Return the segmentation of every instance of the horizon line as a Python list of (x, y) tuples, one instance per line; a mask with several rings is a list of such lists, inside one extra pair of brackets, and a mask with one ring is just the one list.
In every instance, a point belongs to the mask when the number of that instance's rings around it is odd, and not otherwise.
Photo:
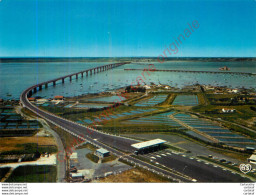
[[(88, 57), (83, 57), (65, 56), (30, 56), (26, 57), (16, 56), (9, 57), (5, 56), (6, 57), (2, 56), (2, 58), (0, 55), (0, 59), (21, 58), (159, 58), (155, 56), (124, 56), (108, 57), (104, 56), (100, 57), (100, 56), (96, 57), (92, 57), (86, 56)], [(256, 58), (256, 55), (255, 57), (249, 56), (242, 56), (244, 57), (238, 56), (224, 56), (226, 57), (220, 56), (213, 56), (215, 57), (207, 56), (200, 56), (202, 57), (196, 56), (185, 56), (187, 57), (181, 56), (183, 57), (179, 56), (181, 57), (164, 57), (168, 59), (168, 58), (172, 59), (170, 58)]]

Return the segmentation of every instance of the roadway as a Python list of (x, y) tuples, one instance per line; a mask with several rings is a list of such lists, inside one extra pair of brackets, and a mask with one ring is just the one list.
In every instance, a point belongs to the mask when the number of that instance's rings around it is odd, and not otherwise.
[(171, 152), (162, 151), (154, 154), (145, 155), (146, 158), (149, 159), (154, 163), (158, 163), (167, 167), (168, 168), (172, 169), (197, 180), (197, 182), (250, 182), (250, 179), (242, 177), (238, 174), (233, 173), (227, 169), (223, 169), (220, 167), (215, 166), (215, 167), (211, 164), (205, 162), (194, 158), (189, 158), (185, 156), (184, 155), (171, 153)]

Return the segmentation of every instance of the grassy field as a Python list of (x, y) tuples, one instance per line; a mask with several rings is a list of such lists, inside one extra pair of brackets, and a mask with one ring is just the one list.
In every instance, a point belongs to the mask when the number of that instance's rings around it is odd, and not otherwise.
[(76, 148), (77, 149), (81, 149), (86, 148), (94, 152), (94, 150), (95, 152), (97, 148), (93, 145), (89, 143), (85, 143), (87, 144), (84, 144)]
[(11, 138), (8, 137), (4, 138), (0, 138), (0, 143), (1, 153), (3, 152), (14, 151), (18, 151), (23, 150), (24, 152), (24, 146), (29, 143), (32, 144), (36, 144), (40, 147), (43, 146), (56, 145), (56, 143), (53, 137), (9, 137)]
[(225, 118), (227, 120), (234, 121), (238, 119), (246, 120), (256, 116), (256, 112), (251, 109), (252, 105), (232, 105), (227, 102), (225, 105), (213, 105), (213, 103), (214, 103), (220, 99), (230, 99), (235, 97), (238, 95), (230, 94), (206, 94), (205, 96), (208, 102), (212, 104), (206, 105), (201, 105), (197, 106), (192, 109), (194, 112), (198, 112), (202, 113), (220, 110), (223, 108), (236, 109), (236, 111), (235, 113), (225, 114), (218, 113), (214, 114), (207, 114), (209, 115), (217, 117)]
[(197, 94), (199, 105), (208, 105), (209, 103), (208, 99), (207, 99), (205, 95), (206, 94), (200, 93)]
[(51, 129), (55, 131), (60, 137), (63, 144), (66, 150), (69, 151), (69, 149), (72, 149), (74, 145), (76, 145), (84, 141), (78, 139), (78, 138), (65, 131), (58, 127), (54, 125), (52, 125), (50, 124)]
[[(231, 105), (230, 103), (231, 99), (239, 95), (233, 94), (205, 94), (207, 101), (212, 104), (203, 105), (199, 105), (195, 107), (193, 107), (191, 111), (199, 113), (203, 115), (215, 118), (221, 118), (222, 120), (240, 124), (256, 130), (256, 112), (252, 109), (253, 105)], [(232, 124), (223, 122), (225, 123), (222, 123), (228, 128), (232, 130), (254, 138), (256, 137), (256, 133), (251, 132)], [(234, 109), (237, 111), (233, 113), (223, 113), (221, 112), (222, 108), (230, 109)], [(219, 101), (221, 104), (217, 105)]]
[(105, 163), (110, 162), (116, 159), (117, 157), (111, 154), (110, 156), (106, 157), (105, 156), (102, 160), (102, 163)]
[(237, 159), (241, 161), (246, 162), (247, 160), (251, 155), (252, 154), (240, 153), (232, 151), (228, 151), (221, 149), (213, 148), (209, 148), (211, 151), (219, 153), (230, 157), (233, 158)]
[(228, 106), (223, 106), (209, 105), (207, 106), (197, 106), (192, 109), (193, 111), (197, 112), (204, 113), (207, 111), (213, 111), (217, 110), (219, 111), (223, 108), (232, 109), (236, 109), (236, 112), (234, 113), (225, 113), (207, 114), (211, 116), (219, 117), (231, 120), (237, 120), (238, 118), (246, 120), (252, 118), (252, 117), (256, 117), (256, 112), (250, 109), (251, 105), (246, 105)]
[(32, 154), (38, 152), (41, 154), (48, 153), (57, 153), (57, 150), (58, 152), (57, 146), (53, 145), (40, 146), (36, 143), (28, 143), (24, 144), (17, 144), (18, 148), (19, 147), (21, 148), (18, 150), (13, 150), (5, 151), (0, 153), (2, 155), (19, 154)]
[(56, 182), (57, 170), (55, 166), (22, 166), (17, 168), (16, 168), (10, 176), (6, 181), (7, 182), (31, 182), (35, 183), (40, 182), (40, 183), (45, 182)]

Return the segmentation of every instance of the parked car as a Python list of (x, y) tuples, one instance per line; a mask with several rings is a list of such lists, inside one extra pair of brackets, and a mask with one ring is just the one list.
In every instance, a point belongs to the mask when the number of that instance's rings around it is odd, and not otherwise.
[(219, 161), (223, 163), (227, 161), (224, 159), (220, 159), (221, 160)]

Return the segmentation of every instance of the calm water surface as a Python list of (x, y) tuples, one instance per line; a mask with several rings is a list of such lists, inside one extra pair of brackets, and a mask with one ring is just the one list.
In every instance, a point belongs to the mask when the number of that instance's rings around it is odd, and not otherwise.
[[(56, 95), (73, 96), (91, 93), (96, 93), (104, 91), (110, 91), (118, 88), (137, 83), (136, 79), (141, 76), (146, 84), (150, 84), (150, 82), (159, 83), (181, 88), (181, 87), (198, 83), (201, 84), (209, 84), (219, 86), (256, 88), (256, 76), (238, 75), (223, 74), (189, 73), (165, 72), (151, 72), (150, 75), (144, 74), (145, 78), (142, 77), (142, 71), (125, 71), (124, 68), (134, 68), (139, 69), (148, 68), (148, 65), (128, 64), (111, 70), (75, 80), (69, 83), (68, 78), (63, 86), (60, 81), (55, 87), (50, 86), (46, 89), (39, 92), (36, 95), (48, 98), (52, 97)], [(0, 63), (0, 98), (7, 99), (18, 99), (21, 92), (30, 86), (38, 83), (62, 76), (105, 64), (109, 64), (111, 62), (91, 63), (87, 62), (79, 63), (72, 62), (70, 63)], [(157, 69), (203, 70), (208, 71), (219, 71), (218, 68), (221, 67), (226, 66), (230, 67), (232, 72), (251, 72), (256, 73), (256, 62), (167, 62), (162, 64), (158, 63), (153, 63)]]

